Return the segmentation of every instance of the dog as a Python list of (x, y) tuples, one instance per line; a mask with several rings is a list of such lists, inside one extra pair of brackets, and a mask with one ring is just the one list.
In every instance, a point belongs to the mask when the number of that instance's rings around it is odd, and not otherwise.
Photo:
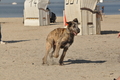
[[(59, 53), (60, 49), (63, 49), (62, 55), (61, 56), (59, 62), (60, 65), (63, 65), (63, 61), (67, 51), (70, 46), (70, 44), (71, 46), (74, 40), (74, 38), (80, 31), (80, 30), (78, 26), (80, 24), (77, 19), (76, 17), (73, 21), (65, 22), (68, 24), (67, 28), (59, 28), (55, 29), (48, 34), (46, 41), (46, 52), (44, 57), (43, 58), (43, 63), (41, 64), (47, 64), (47, 59), (48, 53), (49, 55), (49, 57), (52, 58), (54, 57), (57, 58), (59, 57)], [(53, 49), (54, 50), (50, 53), (49, 53), (50, 51), (52, 47)]]

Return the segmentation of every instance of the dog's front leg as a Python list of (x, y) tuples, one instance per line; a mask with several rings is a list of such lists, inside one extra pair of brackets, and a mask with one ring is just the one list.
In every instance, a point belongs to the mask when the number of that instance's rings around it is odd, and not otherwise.
[(53, 56), (56, 58), (60, 57), (59, 56), (59, 53), (61, 44), (60, 43), (56, 43), (56, 45), (55, 52)]
[(61, 56), (59, 61), (60, 65), (63, 65), (63, 61), (65, 56), (68, 49), (68, 47), (65, 47)]

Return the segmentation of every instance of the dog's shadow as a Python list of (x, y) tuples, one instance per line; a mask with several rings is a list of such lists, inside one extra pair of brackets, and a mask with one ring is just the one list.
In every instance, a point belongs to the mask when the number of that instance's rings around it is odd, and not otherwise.
[(78, 59), (74, 60), (69, 59), (68, 61), (64, 61), (65, 63), (65, 65), (73, 64), (77, 64), (90, 63), (105, 63), (107, 61), (101, 61), (103, 60), (97, 61), (86, 60), (82, 60)]
[(10, 41), (3, 41), (6, 43), (16, 43), (20, 42), (31, 41), (29, 40), (12, 40)]

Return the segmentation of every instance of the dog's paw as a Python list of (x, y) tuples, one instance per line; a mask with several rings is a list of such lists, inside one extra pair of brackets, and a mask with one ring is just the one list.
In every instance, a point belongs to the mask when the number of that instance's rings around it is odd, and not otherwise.
[(60, 67), (61, 66), (65, 65), (63, 63), (59, 63)]
[(49, 66), (49, 64), (45, 63), (47, 64), (44, 64), (42, 63), (43, 66)]
[(58, 58), (59, 56), (59, 54), (53, 54), (53, 57)]

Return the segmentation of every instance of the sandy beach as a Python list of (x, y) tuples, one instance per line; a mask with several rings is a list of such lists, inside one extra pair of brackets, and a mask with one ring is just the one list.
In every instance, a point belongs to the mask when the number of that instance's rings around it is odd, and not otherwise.
[[(60, 66), (57, 64), (47, 66), (43, 66), (42, 63), (42, 59), (45, 53), (45, 41), (48, 33), (52, 30), (59, 27), (63, 27), (63, 18), (61, 17), (57, 17), (57, 22), (48, 26), (24, 26), (23, 23), (23, 18), (0, 18), (0, 22), (2, 22), (2, 36), (3, 36), (2, 40), (6, 42), (8, 44), (0, 44), (0, 80), (113, 80), (113, 78), (116, 78), (120, 76), (120, 38), (117, 38), (117, 35), (120, 30), (120, 15), (105, 15), (102, 22), (101, 23), (101, 35), (92, 35), (76, 36), (75, 39), (74, 43), (70, 47), (64, 60), (64, 65)], [(57, 63), (59, 59), (59, 58), (55, 59), (54, 57), (54, 61)], [(62, 51), (61, 49), (60, 53), (60, 55)]]

